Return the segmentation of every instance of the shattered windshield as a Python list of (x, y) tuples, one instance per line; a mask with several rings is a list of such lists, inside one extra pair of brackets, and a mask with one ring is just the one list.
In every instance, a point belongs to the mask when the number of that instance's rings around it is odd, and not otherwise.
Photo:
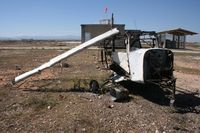
[(135, 49), (142, 48), (154, 48), (157, 44), (157, 40), (155, 36), (143, 35), (145, 36), (141, 36), (135, 37), (130, 39), (130, 49), (131, 51)]

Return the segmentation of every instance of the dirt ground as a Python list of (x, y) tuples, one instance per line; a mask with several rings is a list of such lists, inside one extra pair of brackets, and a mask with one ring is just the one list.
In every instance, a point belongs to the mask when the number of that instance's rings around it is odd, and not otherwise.
[[(175, 53), (175, 70), (174, 74), (177, 79), (177, 87), (175, 108), (171, 108), (169, 105), (168, 91), (162, 89), (156, 86), (143, 85), (127, 82), (122, 83), (123, 86), (130, 90), (130, 101), (122, 102), (113, 102), (108, 93), (101, 95), (95, 94), (88, 91), (88, 85), (91, 79), (95, 79), (101, 84), (111, 73), (109, 70), (103, 69), (101, 63), (98, 62), (99, 50), (86, 50), (64, 61), (62, 64), (66, 66), (61, 70), (60, 63), (51, 68), (46, 70), (11, 87), (10, 83), (17, 75), (34, 68), (49, 60), (51, 58), (63, 52), (62, 50), (0, 50), (0, 132), (89, 132), (99, 132), (108, 133), (113, 132), (122, 133), (127, 132), (131, 133), (150, 132), (167, 132), (200, 132), (200, 69), (200, 54), (191, 54)], [(81, 89), (76, 89), (77, 82), (80, 82)], [(46, 44), (39, 44), (41, 46)], [(13, 45), (17, 46), (18, 44)]]

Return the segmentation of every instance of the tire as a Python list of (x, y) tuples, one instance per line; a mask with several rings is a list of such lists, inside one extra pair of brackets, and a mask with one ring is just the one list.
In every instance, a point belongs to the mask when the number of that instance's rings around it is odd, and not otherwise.
[(93, 93), (99, 93), (99, 83), (95, 80), (91, 80), (89, 85), (90, 89)]

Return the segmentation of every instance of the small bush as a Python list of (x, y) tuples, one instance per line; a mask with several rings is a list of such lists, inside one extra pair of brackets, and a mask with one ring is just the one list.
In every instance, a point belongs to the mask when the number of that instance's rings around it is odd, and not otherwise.
[(41, 109), (47, 108), (49, 106), (53, 107), (54, 106), (57, 104), (56, 100), (52, 98), (47, 95), (43, 96), (40, 96), (42, 97), (36, 96), (32, 96), (27, 99), (23, 102), (23, 106), (26, 107), (32, 107), (36, 109), (36, 110)]

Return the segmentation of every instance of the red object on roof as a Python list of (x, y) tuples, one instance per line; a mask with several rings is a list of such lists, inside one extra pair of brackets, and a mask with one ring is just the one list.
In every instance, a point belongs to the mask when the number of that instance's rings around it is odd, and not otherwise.
[(107, 13), (108, 11), (108, 7), (105, 7), (104, 13)]

